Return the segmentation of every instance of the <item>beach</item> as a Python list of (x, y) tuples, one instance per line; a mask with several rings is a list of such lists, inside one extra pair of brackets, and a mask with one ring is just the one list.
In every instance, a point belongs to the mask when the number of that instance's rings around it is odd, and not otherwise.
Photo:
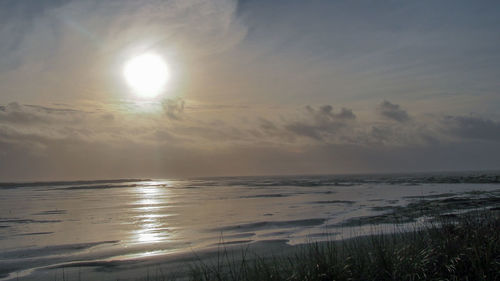
[(180, 274), (198, 260), (213, 260), (223, 250), (238, 253), (244, 250), (264, 256), (293, 252), (296, 246), (314, 242), (332, 241), (374, 234), (414, 231), (434, 220), (480, 210), (497, 210), (500, 206), (500, 187), (498, 173), (462, 173), (323, 176), (290, 176), (213, 178), (182, 180), (128, 180), (1, 184), (2, 192), (0, 212), (0, 280), (59, 280), (63, 277), (70, 280), (137, 280), (146, 276)]

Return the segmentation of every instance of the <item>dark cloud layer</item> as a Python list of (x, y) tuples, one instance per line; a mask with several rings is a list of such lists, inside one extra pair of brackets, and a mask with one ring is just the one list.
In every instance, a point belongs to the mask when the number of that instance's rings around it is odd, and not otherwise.
[(399, 122), (406, 122), (410, 120), (411, 119), (407, 112), (403, 109), (402, 109), (400, 105), (394, 104), (386, 100), (384, 100), (379, 106), (378, 108), (378, 112), (385, 118)]
[(500, 141), (500, 123), (492, 120), (486, 119), (480, 117), (468, 116), (448, 116), (444, 118), (445, 130), (449, 133), (461, 138), (468, 139), (482, 140), (493, 141)]

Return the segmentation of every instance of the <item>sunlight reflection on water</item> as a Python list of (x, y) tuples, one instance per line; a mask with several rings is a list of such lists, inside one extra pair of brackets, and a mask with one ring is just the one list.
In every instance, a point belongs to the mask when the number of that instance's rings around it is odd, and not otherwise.
[(175, 215), (162, 212), (163, 209), (170, 204), (170, 190), (165, 186), (169, 186), (167, 182), (153, 182), (147, 185), (137, 187), (132, 191), (137, 197), (137, 201), (133, 204), (143, 206), (135, 209), (140, 213), (136, 216), (134, 216), (134, 223), (137, 227), (131, 232), (131, 243), (153, 243), (166, 242), (173, 239), (169, 226), (168, 217)]

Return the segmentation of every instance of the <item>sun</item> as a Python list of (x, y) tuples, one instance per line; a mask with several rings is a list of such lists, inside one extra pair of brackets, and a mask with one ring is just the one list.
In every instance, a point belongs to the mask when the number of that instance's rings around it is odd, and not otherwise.
[(136, 95), (145, 98), (151, 98), (156, 96), (164, 90), (165, 86), (169, 79), (169, 70), (167, 65), (162, 57), (156, 54), (150, 53), (145, 53), (132, 58), (125, 63), (123, 73), (126, 81)]

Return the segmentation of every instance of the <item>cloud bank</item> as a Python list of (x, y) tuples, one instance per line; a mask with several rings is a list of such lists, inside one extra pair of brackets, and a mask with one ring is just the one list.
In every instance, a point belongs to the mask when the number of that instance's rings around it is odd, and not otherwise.
[(115, 106), (88, 106), (70, 107), (63, 105), (46, 106), (11, 103), (0, 106), (0, 179), (62, 179), (112, 177), (156, 177), (269, 174), (292, 173), (330, 173), (404, 171), (409, 170), (495, 168), (499, 165), (497, 154), (500, 146), (500, 122), (475, 116), (444, 116), (440, 115), (404, 117), (409, 115), (400, 105), (386, 101), (373, 108), (379, 114), (391, 110), (390, 118), (382, 114), (382, 119), (372, 118), (365, 120), (358, 117), (353, 109), (328, 105), (309, 105), (296, 109), (291, 108), (269, 111), (265, 114), (256, 114), (257, 108), (250, 107), (246, 109), (208, 105), (190, 105), (189, 101), (174, 99), (155, 104), (123, 104)]

